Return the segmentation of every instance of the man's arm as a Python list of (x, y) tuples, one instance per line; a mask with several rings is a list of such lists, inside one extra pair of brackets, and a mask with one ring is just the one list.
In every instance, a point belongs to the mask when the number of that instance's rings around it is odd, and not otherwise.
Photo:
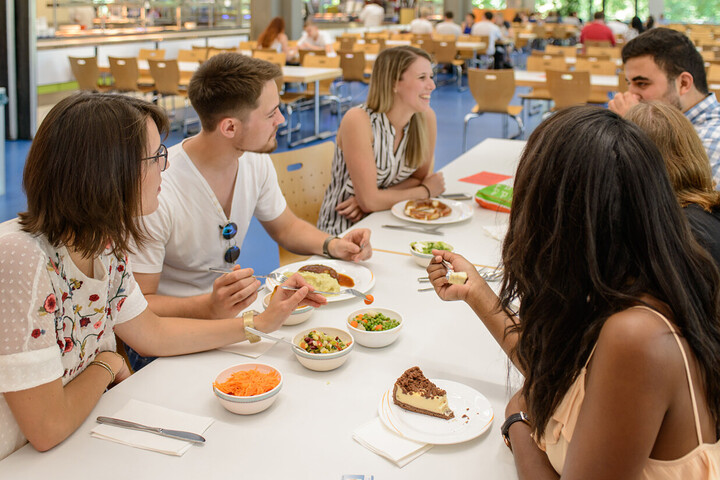
[(134, 272), (134, 276), (152, 311), (160, 317), (184, 317), (206, 319), (231, 318), (235, 316), (250, 305), (256, 298), (260, 282), (252, 276), (254, 272), (251, 268), (242, 269), (239, 265), (235, 265), (232, 273), (222, 275), (214, 282), (212, 293), (187, 297), (177, 297), (157, 294), (160, 277), (161, 273), (140, 273)]
[[(330, 236), (326, 233), (321, 231), (309, 223), (297, 217), (287, 206), (282, 214), (272, 221), (261, 221), (261, 223), (270, 236), (282, 247), (294, 253), (313, 255), (323, 255), (323, 243)], [(370, 244), (370, 231), (366, 229), (356, 229), (347, 233), (344, 238), (331, 240), (328, 246), (329, 253), (336, 258), (353, 261), (365, 260), (371, 256), (372, 252)]]

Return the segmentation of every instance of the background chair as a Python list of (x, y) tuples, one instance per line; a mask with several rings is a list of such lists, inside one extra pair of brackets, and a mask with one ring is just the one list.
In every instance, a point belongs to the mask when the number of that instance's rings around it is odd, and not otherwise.
[(595, 61), (585, 58), (578, 58), (575, 68), (575, 71), (587, 71), (591, 73), (591, 75), (606, 75), (611, 76), (617, 74), (617, 64), (612, 60), (599, 60)]
[(187, 137), (188, 129), (188, 125), (195, 123), (199, 123), (199, 117), (189, 118), (187, 113), (190, 106), (187, 91), (187, 87), (180, 84), (180, 72), (177, 60), (153, 60), (148, 60), (151, 75), (155, 82), (155, 89), (158, 95), (163, 98), (171, 97), (172, 103), (172, 107), (171, 116), (176, 117), (175, 97), (180, 96), (184, 101), (185, 107), (183, 111), (183, 119), (181, 124), (183, 135)]
[(369, 83), (369, 79), (365, 76), (366, 74), (365, 68), (366, 62), (364, 53), (359, 51), (353, 52), (343, 52), (345, 51), (339, 53), (340, 59), (340, 67), (343, 71), (343, 81), (347, 82), (354, 81), (359, 81), (366, 84)]
[(575, 72), (557, 71), (549, 70), (547, 73), (547, 80), (550, 96), (555, 104), (552, 110), (557, 110), (575, 105), (580, 105), (588, 103), (591, 91), (589, 72)]
[(451, 67), (457, 80), (457, 85), (458, 91), (463, 91), (462, 84), (462, 67), (466, 64), (463, 59), (456, 58), (458, 54), (455, 41), (437, 41), (435, 44), (434, 49), (436, 76), (440, 65), (447, 65)]
[(137, 58), (133, 57), (108, 57), (110, 68), (110, 72), (114, 80), (113, 86), (115, 90), (123, 92), (132, 92), (149, 93), (154, 91), (154, 82), (152, 78), (146, 77), (141, 79), (139, 75), (138, 64)]
[[(315, 225), (317, 222), (324, 195), (331, 178), (331, 169), (335, 146), (334, 142), (330, 141), (296, 150), (270, 155), (276, 170), (280, 188), (291, 210), (301, 219)], [(309, 258), (306, 256), (300, 256), (292, 253), (279, 246), (280, 266)]]
[(508, 69), (504, 70), (485, 70), (468, 68), (468, 84), (473, 97), (477, 104), (464, 118), (463, 139), (463, 151), (467, 151), (467, 130), (469, 121), (485, 113), (497, 113), (503, 115), (503, 139), (508, 137), (508, 116), (518, 123), (519, 132), (514, 138), (521, 137), (524, 133), (524, 126), (521, 116), (523, 110), (522, 106), (509, 105), (515, 93), (514, 71)]
[(140, 48), (138, 55), (138, 59), (141, 60), (156, 59), (160, 60), (165, 58), (166, 51), (163, 49), (146, 49)]
[(96, 57), (68, 57), (71, 66), (71, 70), (81, 90), (97, 91), (104, 92), (109, 91), (111, 87), (102, 84)]

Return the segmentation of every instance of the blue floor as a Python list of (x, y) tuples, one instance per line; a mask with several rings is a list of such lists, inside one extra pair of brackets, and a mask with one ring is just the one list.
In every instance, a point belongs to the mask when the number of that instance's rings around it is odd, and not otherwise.
[[(469, 91), (458, 92), (454, 83), (438, 87), (432, 95), (431, 104), (437, 116), (438, 129), (435, 164), (436, 170), (441, 168), (462, 154), (462, 141), (463, 119), (475, 104)], [(0, 222), (16, 217), (17, 213), (26, 209), (26, 199), (21, 186), (24, 161), (30, 146), (31, 141), (7, 141), (5, 145), (6, 165), (7, 193), (0, 197)], [(254, 268), (257, 273), (266, 273), (278, 267), (278, 255), (277, 246), (257, 221), (253, 219), (247, 236), (243, 244), (239, 261), (241, 265)], [(486, 114), (471, 122), (468, 132), (468, 149), (486, 138), (502, 138), (502, 121), (500, 115)], [(301, 135), (310, 135), (313, 129), (312, 109), (300, 113)], [(336, 130), (337, 116), (330, 113), (328, 108), (324, 108), (321, 113), (322, 130)], [(367, 86), (354, 81), (350, 88), (354, 103), (362, 103), (367, 93)], [(165, 142), (168, 146), (176, 145), (182, 138), (181, 132), (174, 131)], [(529, 121), (527, 127), (528, 134), (538, 123), (540, 115), (535, 115)], [(289, 150), (285, 137), (278, 139), (278, 152)], [(510, 136), (517, 132), (514, 122), (510, 121)], [(512, 103), (519, 104), (517, 96)], [(438, 80), (444, 81), (443, 74)], [(335, 140), (333, 136), (326, 141)]]

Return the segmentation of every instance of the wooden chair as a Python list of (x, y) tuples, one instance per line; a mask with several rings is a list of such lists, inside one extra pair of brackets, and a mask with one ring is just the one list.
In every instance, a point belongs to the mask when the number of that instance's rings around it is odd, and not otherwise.
[(179, 50), (177, 58), (178, 62), (197, 62), (202, 63), (206, 58), (206, 54), (198, 50)]
[(478, 117), (484, 113), (498, 113), (503, 115), (503, 139), (508, 137), (508, 117), (513, 118), (518, 123), (519, 132), (514, 138), (524, 135), (524, 126), (521, 116), (523, 110), (522, 106), (509, 105), (515, 93), (515, 83), (513, 70), (485, 70), (468, 68), (468, 84), (476, 104), (472, 111), (464, 117), (463, 140), (463, 153), (467, 148), (467, 128), (470, 120)]
[(148, 93), (154, 91), (154, 80), (150, 78), (141, 79), (139, 75), (138, 62), (136, 57), (108, 57), (110, 68), (110, 72), (114, 80), (113, 86), (116, 91)]
[(237, 49), (235, 48), (227, 48), (209, 47), (207, 51), (207, 57), (208, 59), (212, 57), (221, 53), (238, 53)]
[(612, 48), (612, 43), (608, 40), (586, 40), (583, 44), (586, 49), (592, 47), (603, 47)]
[(355, 50), (363, 53), (378, 54), (380, 51), (380, 44), (376, 43), (372, 44), (366, 43), (362, 44), (356, 43), (355, 46)]
[(720, 83), (720, 64), (712, 63), (708, 66), (707, 75), (707, 82), (715, 84)]
[(554, 70), (566, 70), (566, 65), (565, 58), (561, 55), (530, 55), (527, 59), (527, 71), (544, 71), (549, 69)]
[[(326, 189), (331, 179), (331, 170), (335, 147), (334, 142), (329, 141), (308, 147), (270, 155), (277, 173), (278, 184), (292, 211), (300, 218), (314, 225), (316, 225)], [(284, 265), (309, 258), (298, 256), (279, 246), (279, 255), (280, 265)], [(298, 164), (301, 168), (295, 168)]]
[(553, 110), (557, 110), (575, 105), (587, 104), (591, 94), (590, 76), (590, 72), (573, 72), (548, 70), (547, 73), (547, 83), (550, 96), (555, 104)]
[(98, 91), (103, 92), (109, 91), (112, 87), (108, 86), (102, 84), (96, 57), (68, 57), (71, 66), (71, 70), (78, 84), (80, 90)]
[(465, 60), (457, 58), (458, 52), (455, 41), (436, 41), (433, 49), (436, 66), (436, 70), (438, 70), (440, 65), (448, 65), (454, 70), (458, 91), (463, 91), (462, 84), (462, 68), (465, 64)]
[(617, 66), (614, 60), (603, 60), (593, 61), (590, 59), (578, 58), (575, 68), (575, 71), (587, 71), (591, 73), (591, 75), (617, 75)]
[[(323, 97), (328, 101), (336, 103), (338, 118), (338, 129), (342, 116), (342, 109), (343, 99), (332, 90), (334, 79), (329, 79), (319, 81), (319, 95)], [(340, 57), (328, 57), (324, 55), (306, 55), (304, 59), (302, 66), (313, 68), (340, 68)], [(314, 97), (315, 86), (314, 82), (307, 84), (307, 94)]]
[(601, 56), (607, 56), (611, 59), (617, 59), (621, 58), (621, 49), (617, 47), (612, 47), (610, 46), (606, 47), (586, 45), (586, 54), (588, 55), (600, 57)]
[(393, 40), (407, 40), (412, 41), (413, 37), (413, 34), (409, 33), (391, 33), (390, 35), (390, 39)]
[(345, 38), (341, 38), (338, 50), (341, 51), (351, 51), (355, 50), (355, 46), (357, 41), (357, 38), (353, 37), (349, 37)]
[(252, 50), (256, 48), (257, 48), (257, 41), (241, 41), (240, 43), (239, 41), (238, 49), (241, 50)]
[(183, 98), (185, 106), (183, 114), (182, 127), (183, 136), (187, 136), (188, 126), (193, 123), (199, 123), (199, 118), (189, 118), (187, 113), (189, 106), (189, 102), (187, 88), (181, 84), (181, 77), (177, 59), (167, 60), (156, 60), (150, 59), (148, 62), (151, 75), (155, 82), (155, 89), (159, 97), (164, 98), (170, 97), (172, 101), (172, 106), (171, 115), (174, 117), (176, 113), (175, 100), (176, 95)]
[(201, 61), (207, 60), (208, 56), (208, 47), (192, 45), (192, 50), (197, 51), (199, 56), (201, 57)]
[(628, 91), (628, 85), (626, 77), (624, 71), (620, 71), (618, 75), (618, 92), (624, 92)]
[(339, 52), (340, 62), (340, 67), (343, 71), (343, 80), (347, 82), (352, 81), (358, 81), (368, 84), (369, 80), (365, 75), (365, 57), (363, 52)]
[(559, 54), (566, 58), (568, 57), (573, 58), (577, 56), (577, 48), (574, 46), (563, 46), (548, 44), (545, 49), (545, 53), (551, 55), (555, 54), (555, 55)]
[(610, 56), (608, 55), (592, 55), (585, 53), (583, 54), (577, 54), (577, 58), (578, 60), (583, 59), (591, 61), (607, 61), (611, 60)]
[(166, 51), (163, 49), (146, 49), (140, 48), (138, 55), (138, 60), (160, 59), (164, 59)]
[(298, 51), (299, 57), (299, 61), (300, 65), (303, 65), (303, 61), (306, 56), (326, 56), (326, 51), (324, 50), (320, 50), (306, 49), (300, 48)]
[(370, 45), (378, 44), (378, 52), (384, 50), (386, 47), (386, 39), (385, 37), (381, 37), (367, 38), (366, 36), (365, 43), (365, 44)]

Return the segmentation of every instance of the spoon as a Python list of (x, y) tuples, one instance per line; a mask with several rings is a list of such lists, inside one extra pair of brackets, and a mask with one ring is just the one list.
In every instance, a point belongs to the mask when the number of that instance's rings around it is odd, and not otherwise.
[(288, 344), (293, 347), (301, 351), (305, 351), (303, 349), (291, 342), (283, 338), (279, 338), (274, 336), (249, 327), (245, 327), (245, 330), (260, 337), (270, 340), (278, 342), (282, 342)]

